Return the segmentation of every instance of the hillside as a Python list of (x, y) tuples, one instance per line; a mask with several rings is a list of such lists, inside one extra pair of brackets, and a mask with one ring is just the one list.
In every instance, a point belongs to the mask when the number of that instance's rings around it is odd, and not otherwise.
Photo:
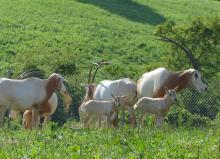
[[(35, 0), (31, 1), (25, 0), (11, 1), (5, 0), (1, 0), (0, 11), (0, 48), (1, 66), (0, 68), (1, 76), (5, 76), (6, 69), (12, 68), (14, 72), (14, 77), (25, 69), (33, 67), (37, 67), (44, 70), (47, 74), (62, 69), (66, 72), (65, 77), (74, 83), (73, 76), (80, 80), (80, 82), (85, 81), (89, 64), (98, 60), (109, 60), (113, 62), (115, 68), (120, 73), (116, 76), (112, 77), (111, 70), (107, 73), (104, 68), (98, 77), (98, 81), (105, 78), (116, 78), (128, 75), (135, 80), (144, 72), (149, 69), (160, 66), (164, 66), (162, 58), (166, 55), (165, 47), (151, 36), (157, 26), (168, 20), (172, 20), (178, 23), (189, 23), (193, 17), (200, 16), (208, 17), (215, 16), (220, 16), (220, 3), (216, 1), (202, 0), (184, 0), (180, 1), (170, 0), (157, 1), (153, 0), (119, 0), (76, 0), (72, 1), (64, 0)], [(131, 73), (127, 74), (128, 69)]]

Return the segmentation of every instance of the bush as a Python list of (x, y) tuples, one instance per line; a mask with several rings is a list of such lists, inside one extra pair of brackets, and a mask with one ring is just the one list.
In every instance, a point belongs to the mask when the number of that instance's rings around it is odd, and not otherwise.
[(178, 108), (173, 110), (168, 114), (168, 118), (167, 119), (169, 124), (177, 126), (177, 127), (182, 126), (187, 126), (198, 127), (202, 127), (208, 125), (209, 121), (210, 121), (207, 117), (198, 115), (199, 114), (193, 114), (191, 113), (187, 110), (183, 108)]

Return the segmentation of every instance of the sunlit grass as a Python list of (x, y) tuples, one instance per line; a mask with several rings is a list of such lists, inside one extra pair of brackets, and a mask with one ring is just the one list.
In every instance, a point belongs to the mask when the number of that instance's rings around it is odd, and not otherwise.
[(59, 127), (55, 124), (50, 124), (42, 130), (37, 130), (27, 131), (19, 129), (15, 130), (5, 128), (0, 131), (0, 156), (4, 158), (21, 158), (26, 156), (28, 158), (91, 158), (123, 158), (121, 157), (130, 158), (135, 158), (139, 157), (150, 158), (207, 158), (213, 159), (219, 157), (219, 152), (218, 148), (219, 144), (219, 130), (208, 128), (201, 129), (195, 128), (173, 128), (166, 125), (164, 128), (156, 128), (149, 126), (143, 129), (125, 127), (118, 129), (95, 129), (97, 128), (89, 129), (76, 127), (77, 123), (73, 122), (69, 122), (62, 127)]

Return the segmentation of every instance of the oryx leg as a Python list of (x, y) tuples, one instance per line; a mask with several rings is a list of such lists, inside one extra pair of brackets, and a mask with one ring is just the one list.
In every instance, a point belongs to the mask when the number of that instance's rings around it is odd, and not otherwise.
[(32, 127), (32, 111), (29, 110), (29, 111), (24, 114), (23, 116), (22, 123), (22, 127), (25, 129), (31, 129)]
[(141, 111), (140, 120), (139, 120), (141, 128), (144, 128), (145, 126), (145, 122), (144, 124), (147, 113)]
[(86, 129), (89, 125), (90, 116), (88, 115), (87, 115), (84, 120), (84, 127), (86, 127)]
[(112, 124), (114, 128), (118, 128), (118, 112), (116, 112), (112, 114), (110, 119)]
[(130, 119), (131, 121), (132, 126), (135, 127), (136, 125), (136, 118), (134, 109), (131, 107), (129, 106), (125, 108), (128, 110)]
[(99, 115), (98, 118), (98, 127), (101, 128), (101, 115)]
[(48, 114), (49, 115), (45, 115), (43, 125), (44, 126), (51, 120), (51, 116)]
[(122, 126), (124, 126), (125, 122), (125, 111), (123, 109), (122, 114)]
[(7, 110), (7, 107), (3, 106), (0, 106), (0, 127), (3, 127), (4, 117)]
[(39, 122), (38, 124), (39, 116), (39, 112), (37, 108), (33, 108), (32, 111), (32, 129), (35, 128), (39, 128)]
[(162, 117), (163, 119), (162, 114), (163, 113), (159, 113), (155, 115), (155, 123), (156, 127), (157, 127), (161, 126), (162, 122)]
[(4, 110), (3, 106), (0, 106), (0, 127), (3, 127), (4, 115)]
[(161, 120), (161, 124), (164, 125), (166, 113), (162, 113)]
[(107, 128), (110, 128), (111, 124), (110, 118), (110, 114), (108, 114), (107, 117)]
[(82, 124), (84, 123), (85, 115), (85, 111), (84, 113), (82, 106), (83, 108), (82, 104), (79, 108), (79, 112), (80, 122)]

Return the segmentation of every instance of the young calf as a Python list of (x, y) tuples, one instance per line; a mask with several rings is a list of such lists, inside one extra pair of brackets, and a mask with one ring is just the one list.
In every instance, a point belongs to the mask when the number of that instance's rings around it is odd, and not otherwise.
[(167, 113), (169, 110), (171, 105), (177, 101), (176, 96), (176, 88), (172, 90), (168, 90), (168, 89), (166, 86), (165, 89), (166, 95), (162, 98), (157, 98), (143, 97), (140, 99), (138, 101), (134, 106), (134, 109), (140, 111), (140, 116), (141, 114), (139, 121), (142, 127), (144, 126), (144, 120), (146, 116), (147, 113), (155, 114), (155, 121), (156, 126), (159, 126), (163, 124), (164, 118)]
[[(44, 125), (50, 121), (50, 118), (52, 114), (56, 111), (58, 104), (58, 98), (56, 94), (57, 93), (53, 93), (53, 94), (46, 104), (44, 106), (39, 112), (38, 124), (39, 122), (40, 124), (40, 118), (43, 117), (44, 117), (44, 121), (43, 125)], [(23, 115), (22, 125), (24, 129), (31, 129), (32, 121), (32, 110), (26, 110)]]
[(99, 128), (101, 125), (101, 116), (106, 116), (107, 118), (107, 127), (110, 127), (110, 118), (114, 112), (115, 113), (118, 110), (119, 106), (124, 104), (124, 100), (125, 96), (120, 96), (122, 97), (112, 95), (112, 99), (113, 98), (111, 101), (107, 101), (89, 100), (88, 102), (84, 103), (83, 107), (85, 114), (86, 112), (86, 117), (84, 121), (84, 126), (87, 127), (88, 127), (91, 120), (93, 116), (98, 116), (99, 118)]

